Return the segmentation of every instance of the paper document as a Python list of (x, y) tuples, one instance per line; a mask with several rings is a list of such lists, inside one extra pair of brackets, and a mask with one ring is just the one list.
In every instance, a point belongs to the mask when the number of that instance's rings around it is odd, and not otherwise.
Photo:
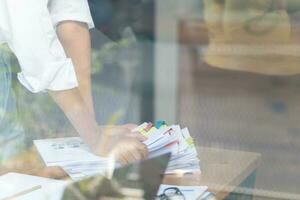
[(79, 137), (71, 137), (69, 138), (48, 139), (40, 140), (35, 140), (34, 143), (43, 160), (47, 166), (58, 166), (63, 168), (70, 177), (74, 180), (78, 180), (99, 174), (104, 175), (110, 170), (114, 167), (114, 161), (111, 159), (97, 156), (91, 152), (87, 145), (83, 143)]
[(41, 200), (46, 199), (52, 200), (57, 199), (57, 195), (62, 194), (64, 186), (67, 182), (33, 176), (23, 174), (13, 173), (8, 173), (0, 177), (0, 200), (7, 200), (11, 199), (18, 200), (28, 200), (37, 199)]
[[(97, 156), (92, 153), (86, 144), (85, 145), (79, 137), (72, 137), (68, 138), (49, 139), (41, 140), (35, 140), (34, 143), (42, 158), (47, 166), (61, 166), (73, 180), (78, 180), (92, 176), (101, 174), (102, 175), (110, 175), (116, 164), (114, 162), (111, 158), (106, 158)], [(150, 158), (171, 152), (172, 155), (165, 174), (181, 173), (201, 173), (198, 155), (192, 138), (187, 128), (182, 129), (179, 125), (168, 126), (162, 122), (158, 127), (151, 123), (144, 123), (131, 131), (139, 132), (148, 138), (144, 143), (147, 147), (149, 151), (149, 156)]]
[(69, 138), (46, 139), (42, 140), (35, 140), (34, 143), (42, 157), (42, 158), (47, 166), (64, 166), (65, 164), (85, 162), (106, 162), (106, 159), (97, 156), (91, 153), (88, 147), (84, 144), (80, 138), (76, 137), (71, 137)]
[(149, 153), (149, 157), (153, 157), (169, 152), (173, 153), (165, 174), (181, 173), (200, 173), (200, 162), (198, 156), (197, 151), (192, 138), (187, 128), (181, 129), (179, 125), (168, 126), (164, 123), (160, 123), (159, 127), (151, 123), (144, 123), (139, 126), (132, 131), (139, 132), (149, 138), (143, 143), (148, 147)]

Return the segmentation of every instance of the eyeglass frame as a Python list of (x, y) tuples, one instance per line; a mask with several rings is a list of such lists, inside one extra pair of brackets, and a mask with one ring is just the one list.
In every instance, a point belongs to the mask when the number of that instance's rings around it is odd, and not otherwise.
[(175, 195), (177, 195), (182, 197), (183, 199), (184, 200), (185, 200), (185, 196), (184, 195), (180, 190), (179, 188), (175, 187), (171, 187), (164, 189), (164, 190), (162, 194), (157, 196), (157, 198), (161, 199), (159, 200), (171, 200), (170, 198), (172, 197), (167, 195), (166, 196), (166, 192), (169, 190), (175, 190), (174, 196)]

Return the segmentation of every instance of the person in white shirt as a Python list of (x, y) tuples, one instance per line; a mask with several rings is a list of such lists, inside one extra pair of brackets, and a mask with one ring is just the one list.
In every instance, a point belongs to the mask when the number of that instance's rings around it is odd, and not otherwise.
[[(88, 28), (93, 28), (93, 24), (88, 5), (86, 0), (1, 0), (0, 5), (0, 43), (6, 43), (19, 60), (21, 71), (17, 76), (21, 84), (33, 93), (43, 92), (44, 91), (48, 92), (69, 119), (82, 138), (91, 148), (96, 153), (100, 155), (113, 155), (117, 161), (124, 164), (147, 157), (147, 149), (142, 142), (145, 138), (136, 133), (131, 133), (130, 129), (131, 125), (104, 127), (99, 127), (95, 119), (91, 91), (90, 68), (91, 56), (90, 37)], [(0, 117), (5, 118), (6, 107), (2, 106), (3, 113)], [(2, 133), (0, 129), (0, 142)]]

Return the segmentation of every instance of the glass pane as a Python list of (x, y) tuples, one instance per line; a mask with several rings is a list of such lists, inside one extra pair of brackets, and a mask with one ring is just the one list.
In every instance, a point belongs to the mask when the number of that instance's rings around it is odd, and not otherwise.
[[(300, 199), (299, 189), (300, 181), (300, 122), (299, 118), (300, 108), (300, 0), (292, 0), (134, 0), (28, 1), (26, 5), (20, 1), (16, 7), (14, 1), (4, 0), (0, 5), (0, 184), (10, 176), (16, 176), (18, 180), (24, 180), (18, 175), (1, 176), (11, 172), (47, 178), (77, 181), (97, 175), (106, 176), (105, 183), (110, 186), (112, 178), (111, 169), (172, 151), (171, 161), (163, 176), (159, 176), (164, 188), (177, 188), (184, 196), (188, 186), (208, 186), (209, 195), (222, 199)], [(155, 170), (148, 170), (147, 177), (157, 177)], [(148, 196), (159, 196), (156, 191), (152, 189)], [(87, 182), (74, 183), (83, 187), (88, 186)], [(155, 143), (149, 142), (153, 135), (157, 135)], [(139, 194), (147, 194), (139, 188)], [(157, 139), (163, 129), (161, 140)], [(140, 174), (129, 174), (134, 178)], [(155, 190), (160, 187), (156, 182)]]

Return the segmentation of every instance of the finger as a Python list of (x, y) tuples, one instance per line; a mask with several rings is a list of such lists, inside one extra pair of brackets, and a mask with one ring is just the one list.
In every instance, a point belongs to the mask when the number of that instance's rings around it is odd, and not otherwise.
[(128, 142), (121, 144), (119, 149), (120, 155), (125, 162), (123, 163), (127, 164), (135, 160), (134, 155), (132, 155), (132, 151), (134, 151), (135, 147), (135, 143), (134, 145), (133, 141), (129, 140)]
[(146, 158), (145, 155), (140, 149), (136, 148), (135, 150), (129, 150), (118, 155), (120, 156), (117, 157), (117, 161), (122, 165), (127, 165), (134, 162), (141, 160)]
[(122, 165), (125, 165), (129, 162), (126, 160), (126, 156), (122, 154), (124, 153), (122, 153), (118, 152), (114, 152), (114, 154), (113, 155), (115, 160)]
[(138, 143), (140, 144), (137, 144), (137, 148), (142, 157), (142, 159), (146, 159), (148, 156), (148, 150), (147, 146), (142, 143)]
[(129, 151), (124, 152), (122, 156), (123, 158), (124, 161), (125, 159), (125, 165), (128, 164), (132, 163), (136, 160), (132, 152), (132, 150), (127, 150)]
[(128, 162), (125, 158), (125, 157), (120, 155), (116, 160), (117, 160), (117, 162), (124, 166), (124, 165), (128, 164)]
[(130, 130), (132, 130), (136, 128), (137, 127), (139, 126), (135, 124), (126, 124), (122, 126)]
[(129, 135), (137, 139), (142, 142), (146, 141), (148, 138), (140, 133), (138, 132), (133, 132)]
[(138, 150), (134, 150), (130, 152), (132, 153), (131, 154), (134, 159), (133, 161), (138, 161), (142, 159), (142, 155)]
[[(144, 151), (143, 144), (135, 140), (133, 140), (125, 146), (128, 148), (126, 149), (124, 147), (123, 150), (125, 149), (125, 151), (123, 151), (124, 154), (124, 159), (128, 162), (126, 163), (131, 163), (142, 159), (146, 156), (145, 155), (143, 151)], [(140, 146), (141, 144), (141, 148)]]

